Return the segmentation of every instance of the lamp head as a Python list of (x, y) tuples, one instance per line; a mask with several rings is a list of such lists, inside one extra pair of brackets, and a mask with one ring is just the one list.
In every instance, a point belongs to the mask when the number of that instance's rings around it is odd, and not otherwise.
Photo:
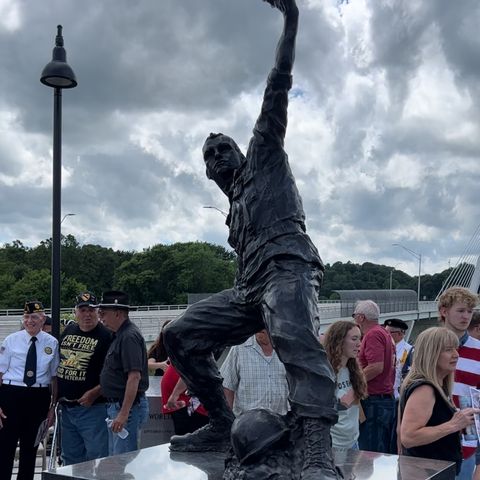
[(57, 34), (55, 42), (55, 46), (52, 53), (52, 61), (45, 66), (42, 72), (40, 82), (49, 87), (62, 89), (69, 88), (73, 88), (77, 86), (76, 76), (71, 68), (66, 61), (66, 52), (64, 48), (64, 43), (62, 33), (62, 25), (57, 25)]

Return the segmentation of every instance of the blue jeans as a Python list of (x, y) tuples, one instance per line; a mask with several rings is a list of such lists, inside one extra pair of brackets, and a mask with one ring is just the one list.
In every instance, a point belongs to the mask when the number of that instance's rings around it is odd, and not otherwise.
[[(130, 433), (125, 439), (121, 439), (117, 434), (112, 432), (110, 428), (108, 430), (108, 445), (109, 455), (115, 455), (132, 451), (139, 449), (140, 431), (141, 427), (146, 423), (149, 414), (148, 401), (146, 397), (142, 396), (132, 407), (130, 410), (127, 422), (124, 428)], [(121, 408), (120, 402), (116, 402), (114, 403), (107, 403), (107, 415), (112, 421), (116, 418)]]
[(463, 460), (462, 463), (460, 473), (456, 476), (456, 480), (471, 480), (474, 472), (475, 466), (475, 462), (476, 456), (474, 455), (476, 454), (472, 455), (468, 458)]
[(360, 426), (359, 444), (360, 450), (365, 450), (384, 453), (391, 453), (390, 449), (392, 429), (397, 427), (394, 425), (395, 413), (395, 402), (393, 395), (389, 398), (382, 396), (373, 395), (362, 401), (362, 407), (365, 413), (366, 419)]
[(108, 456), (108, 432), (105, 421), (106, 415), (106, 406), (103, 402), (90, 407), (76, 406), (70, 407), (62, 406), (61, 417), (61, 455), (64, 466), (87, 461)]

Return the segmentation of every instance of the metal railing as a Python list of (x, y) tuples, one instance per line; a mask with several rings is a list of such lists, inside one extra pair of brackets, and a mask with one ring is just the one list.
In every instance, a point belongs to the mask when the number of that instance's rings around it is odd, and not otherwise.
[[(181, 304), (177, 305), (160, 305), (140, 306), (136, 306), (134, 311), (161, 311), (180, 310), (184, 310), (189, 306), (186, 304)], [(0, 317), (5, 316), (10, 316), (23, 315), (23, 309), (20, 309), (0, 309)], [(74, 313), (74, 306), (69, 308), (61, 308), (60, 315), (65, 314), (69, 314)], [(46, 308), (45, 311), (47, 315), (50, 314), (50, 309)]]
[[(164, 305), (140, 306), (130, 312), (130, 318), (138, 325), (144, 336), (146, 341), (153, 341), (158, 335), (162, 326), (165, 321), (174, 319), (185, 311), (188, 305)], [(7, 310), (0, 310), (0, 341), (8, 335), (21, 328), (23, 314), (23, 310), (19, 309), (11, 309)], [(391, 312), (380, 315), (382, 319), (396, 314), (406, 320), (414, 318), (418, 319), (435, 317), (437, 310), (437, 303), (433, 301), (424, 301), (419, 304), (419, 309), (397, 312)], [(328, 325), (337, 319), (342, 318), (342, 305), (340, 301), (336, 300), (319, 301), (319, 308), (320, 320), (322, 325)], [(73, 308), (61, 309), (61, 318), (65, 316), (70, 315), (74, 312)]]

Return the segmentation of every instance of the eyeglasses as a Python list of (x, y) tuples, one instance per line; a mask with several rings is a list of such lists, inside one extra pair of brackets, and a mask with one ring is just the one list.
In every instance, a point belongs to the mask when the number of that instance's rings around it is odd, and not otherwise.
[(354, 318), (359, 315), (364, 315), (360, 313), (352, 313), (351, 317)]
[(117, 310), (117, 309), (112, 308), (107, 309), (103, 309), (99, 308), (98, 311), (98, 316), (101, 317), (105, 316), (108, 312), (113, 312)]
[(389, 333), (392, 334), (403, 334), (404, 332), (402, 330), (392, 331), (390, 329)]

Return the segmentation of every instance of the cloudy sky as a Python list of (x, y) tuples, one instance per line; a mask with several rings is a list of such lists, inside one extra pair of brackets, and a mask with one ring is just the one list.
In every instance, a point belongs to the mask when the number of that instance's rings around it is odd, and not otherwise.
[[(221, 131), (232, 136), (245, 149), (260, 106), (264, 87), (282, 24), (281, 14), (258, 0), (0, 0), (0, 244), (18, 239), (30, 247), (51, 236), (51, 188), (53, 91), (39, 83), (40, 72), (51, 57), (57, 24), (62, 24), (68, 61), (77, 75), (78, 87), (63, 92), (63, 173), (62, 214), (76, 213), (62, 224), (64, 234), (73, 234), (82, 243), (96, 243), (118, 249), (140, 250), (158, 243), (200, 240), (226, 245), (227, 232), (222, 214), (203, 205), (228, 210), (227, 199), (205, 175), (200, 147), (210, 131)], [(480, 144), (480, 3), (476, 0), (348, 0), (298, 0), (301, 14), (286, 149), (303, 198), (309, 232), (325, 262), (346, 261), (384, 263), (414, 274), (419, 267), (416, 258), (391, 243), (400, 243), (423, 256), (424, 272), (434, 273), (455, 264), (479, 224)]]

